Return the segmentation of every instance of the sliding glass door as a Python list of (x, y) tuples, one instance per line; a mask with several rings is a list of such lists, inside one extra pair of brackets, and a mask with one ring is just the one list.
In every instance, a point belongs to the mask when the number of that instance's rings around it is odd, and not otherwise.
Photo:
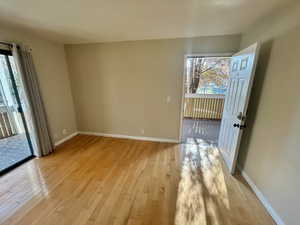
[(24, 114), (24, 100), (21, 96), (25, 96), (20, 92), (22, 92), (20, 79), (17, 75), (13, 59), (10, 51), (0, 50), (0, 175), (28, 160), (33, 157), (32, 147)]

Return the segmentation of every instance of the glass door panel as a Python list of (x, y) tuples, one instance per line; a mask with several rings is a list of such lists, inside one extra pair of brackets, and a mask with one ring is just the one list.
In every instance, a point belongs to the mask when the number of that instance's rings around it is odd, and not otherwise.
[(24, 115), (23, 106), (23, 101), (20, 97), (18, 90), (20, 90), (19, 86), (20, 86), (19, 78), (13, 74), (14, 70), (12, 66), (13, 60), (12, 56), (9, 56), (10, 52), (5, 53), (1, 52), (0, 57), (0, 174), (16, 166), (29, 159), (33, 156), (32, 148)]

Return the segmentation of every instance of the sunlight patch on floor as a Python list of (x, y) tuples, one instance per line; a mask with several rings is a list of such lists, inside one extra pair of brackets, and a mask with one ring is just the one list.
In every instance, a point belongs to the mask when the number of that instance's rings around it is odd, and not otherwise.
[(218, 149), (212, 145), (210, 145), (203, 140), (198, 140), (188, 144), (183, 145), (185, 153), (182, 170), (180, 183), (179, 184), (177, 204), (175, 223), (177, 225), (200, 225), (198, 224), (204, 225), (219, 224), (224, 213), (230, 208), (227, 190), (219, 154)]

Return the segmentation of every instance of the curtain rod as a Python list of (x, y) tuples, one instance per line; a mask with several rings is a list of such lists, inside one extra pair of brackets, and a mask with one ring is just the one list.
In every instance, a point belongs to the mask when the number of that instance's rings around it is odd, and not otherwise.
[(7, 45), (11, 47), (13, 47), (13, 44), (6, 42), (1, 42), (0, 40), (0, 44)]
[[(12, 48), (13, 46), (13, 44), (12, 43), (0, 41), (0, 44), (6, 45)], [(17, 49), (20, 49), (20, 45), (18, 44), (16, 44)], [(33, 49), (29, 48), (30, 51), (33, 51), (31, 50)]]

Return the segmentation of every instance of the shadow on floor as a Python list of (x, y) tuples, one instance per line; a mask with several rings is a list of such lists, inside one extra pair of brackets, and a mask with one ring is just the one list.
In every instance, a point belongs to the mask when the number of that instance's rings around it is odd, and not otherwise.
[(182, 138), (182, 142), (185, 143), (197, 143), (197, 140), (204, 140), (208, 143), (210, 144), (217, 145), (218, 138), (220, 127), (221, 121), (219, 120), (196, 119), (192, 119), (184, 118), (183, 123)]
[(252, 225), (276, 225), (273, 221), (242, 177), (238, 174), (237, 178), (231, 175), (226, 167), (217, 147), (215, 145), (207, 143), (205, 140), (197, 139), (197, 142), (191, 143), (185, 143), (181, 145), (181, 149), (183, 156), (181, 175), (178, 190), (175, 221), (175, 225)]

